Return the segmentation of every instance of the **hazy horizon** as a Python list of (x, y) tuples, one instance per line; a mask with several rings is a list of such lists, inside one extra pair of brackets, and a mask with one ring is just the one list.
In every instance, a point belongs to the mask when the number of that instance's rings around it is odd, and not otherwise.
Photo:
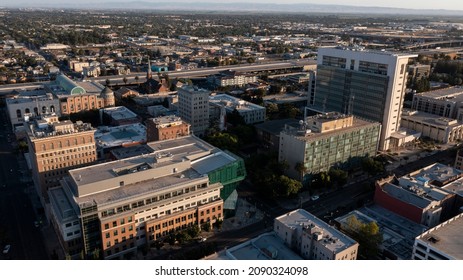
[[(450, 10), (463, 10), (463, 2), (459, 0), (427, 1), (415, 0), (410, 0), (406, 1), (400, 0), (390, 0), (386, 2), (377, 0), (307, 0), (253, 0), (249, 1), (241, 0), (222, 1), (212, 0), (175, 0), (171, 1), (163, 0), (138, 0), (144, 2), (159, 3), (164, 3), (168, 2), (173, 3), (198, 3), (202, 2), (223, 4), (224, 3), (236, 3), (240, 2), (253, 3), (284, 4), (312, 4), (335, 5), (357, 6), (368, 7), (400, 8), (407, 9), (432, 9), (437, 10), (441, 9)], [(70, 4), (79, 5), (77, 4), (119, 2), (132, 2), (137, 0), (102, 0), (98, 1), (82, 0), (75, 0), (71, 3), (67, 0), (43, 0), (39, 2), (30, 0), (23, 0), (9, 1), (6, 3), (1, 3), (7, 0), (0, 0), (0, 6), (10, 7), (25, 6), (37, 7), (44, 6), (54, 6), (58, 7), (67, 6)]]

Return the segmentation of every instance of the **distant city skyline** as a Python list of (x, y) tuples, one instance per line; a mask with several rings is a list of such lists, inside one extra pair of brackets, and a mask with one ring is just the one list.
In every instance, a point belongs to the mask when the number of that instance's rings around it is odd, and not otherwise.
[[(315, 4), (340, 5), (374, 7), (386, 7), (410, 9), (430, 9), (463, 10), (463, 2), (459, 0), (428, 1), (414, 0), (402, 1), (404, 0), (390, 0), (386, 2), (377, 0), (253, 0), (249, 1), (241, 0), (222, 1), (214, 0), (176, 0), (172, 1), (162, 0), (139, 0), (143, 2), (159, 3), (172, 2), (197, 3), (201, 2), (216, 3), (230, 3), (239, 2), (256, 3), (279, 4)], [(69, 4), (69, 0), (43, 0), (39, 2), (30, 0), (24, 0), (8, 1), (8, 3), (1, 3), (3, 0), (0, 2), (0, 6), (26, 6), (28, 5), (37, 7), (42, 5), (45, 6), (64, 6)], [(132, 2), (136, 0), (101, 0), (97, 3), (109, 3)], [(96, 1), (82, 0), (75, 0), (72, 4), (79, 4), (96, 3)]]

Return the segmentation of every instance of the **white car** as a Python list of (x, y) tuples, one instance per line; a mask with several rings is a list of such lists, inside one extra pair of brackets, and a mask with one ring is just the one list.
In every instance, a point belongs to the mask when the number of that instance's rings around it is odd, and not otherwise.
[(7, 254), (9, 252), (11, 245), (10, 246), (9, 244), (5, 246), (3, 250), (3, 254)]
[(319, 198), (319, 196), (317, 195), (313, 195), (311, 198), (312, 201), (318, 200)]

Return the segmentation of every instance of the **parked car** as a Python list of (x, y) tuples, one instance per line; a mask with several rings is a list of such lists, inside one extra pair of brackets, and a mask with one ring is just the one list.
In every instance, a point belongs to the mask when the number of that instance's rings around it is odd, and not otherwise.
[(313, 195), (311, 198), (312, 201), (318, 200), (319, 198), (319, 196), (317, 195)]
[(9, 252), (11, 245), (10, 246), (9, 244), (5, 246), (3, 250), (3, 254), (7, 254)]

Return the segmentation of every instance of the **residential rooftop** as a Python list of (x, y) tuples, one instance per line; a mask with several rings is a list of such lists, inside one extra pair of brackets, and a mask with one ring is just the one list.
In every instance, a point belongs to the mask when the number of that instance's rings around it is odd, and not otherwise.
[(407, 175), (403, 176), (403, 178), (413, 178), (421, 182), (428, 182), (433, 185), (440, 187), (463, 176), (463, 171), (457, 169), (440, 163), (433, 164), (411, 173)]
[(53, 114), (42, 115), (33, 119), (34, 120), (29, 121), (27, 125), (25, 125), (27, 134), (32, 141), (48, 137), (52, 137), (64, 135), (68, 135), (88, 131), (94, 131), (93, 127), (88, 123), (84, 123), (78, 120), (75, 124), (71, 120), (57, 121), (58, 120), (57, 116), (53, 112)]

